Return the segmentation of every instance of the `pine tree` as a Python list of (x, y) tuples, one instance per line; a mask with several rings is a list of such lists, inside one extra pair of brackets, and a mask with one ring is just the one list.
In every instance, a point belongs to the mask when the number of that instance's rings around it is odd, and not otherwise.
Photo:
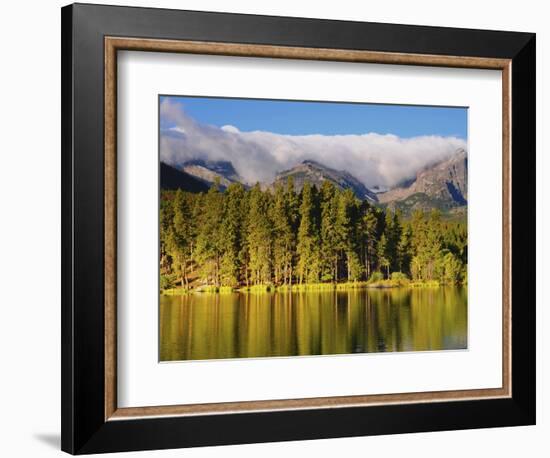
[(338, 203), (338, 198), (336, 190), (333, 184), (326, 179), (322, 184), (320, 194), (321, 204), (321, 220), (320, 224), (321, 246), (321, 260), (322, 264), (321, 271), (321, 281), (331, 281), (336, 282), (338, 279), (338, 238), (337, 225)]
[(170, 228), (166, 230), (165, 239), (165, 247), (167, 251), (172, 259), (176, 273), (180, 276), (181, 286), (187, 289), (189, 284), (187, 267), (191, 253), (190, 249), (191, 243), (191, 234), (188, 217), (186, 217), (189, 213), (189, 208), (182, 190), (178, 190), (175, 194), (172, 204), (172, 223)]
[(386, 238), (386, 251), (385, 256), (389, 263), (389, 269), (392, 271), (396, 271), (400, 270), (399, 263), (399, 258), (398, 247), (401, 236), (401, 228), (400, 215), (397, 210), (393, 213), (388, 209), (385, 216), (385, 225), (384, 234)]
[(348, 281), (355, 280), (361, 277), (362, 273), (362, 266), (359, 260), (358, 249), (358, 241), (359, 237), (358, 224), (358, 202), (354, 194), (349, 188), (339, 194), (337, 221), (337, 230), (340, 250), (344, 253), (346, 262), (347, 278)]
[(202, 208), (202, 212), (199, 219), (198, 230), (195, 252), (195, 257), (198, 263), (201, 268), (203, 280), (208, 284), (212, 284), (216, 286), (220, 286), (220, 277), (221, 257), (223, 248), (222, 233), (223, 205), (223, 197), (218, 188), (218, 182), (211, 186), (204, 198)]
[(386, 235), (383, 233), (378, 243), (377, 250), (378, 263), (381, 271), (386, 271), (385, 279), (390, 277), (390, 261), (388, 257), (388, 247)]
[(402, 229), (400, 238), (397, 249), (398, 259), (398, 270), (403, 273), (410, 274), (410, 265), (412, 257), (411, 255), (412, 249), (412, 235), (410, 225), (406, 224)]
[(271, 283), (271, 223), (268, 216), (270, 212), (269, 207), (269, 193), (265, 193), (261, 191), (259, 184), (256, 184), (250, 192), (248, 220), (248, 235), (249, 269), (252, 283), (256, 285)]
[(363, 257), (365, 269), (365, 274), (367, 279), (369, 278), (376, 262), (376, 246), (377, 242), (376, 235), (378, 223), (378, 219), (376, 216), (375, 210), (371, 206), (367, 204), (362, 219), (361, 229), (363, 245)]
[(168, 198), (168, 195), (163, 194), (160, 201), (159, 220), (160, 257), (160, 268), (161, 274), (166, 274), (170, 273), (172, 260), (167, 248), (169, 241), (170, 234), (173, 229), (173, 212), (172, 199)]
[(288, 200), (288, 195), (282, 185), (278, 184), (275, 189), (272, 210), (271, 219), (273, 223), (273, 274), (275, 284), (286, 284), (290, 283), (289, 276), (290, 271), (289, 267), (292, 262), (293, 241), (294, 239), (292, 224)]
[(316, 216), (315, 187), (310, 186), (309, 182), (305, 182), (302, 191), (302, 200), (299, 213), (300, 217), (300, 223), (298, 231), (297, 242), (298, 270), (300, 284), (307, 282), (312, 283), (318, 281), (320, 266), (317, 225)]
[(288, 285), (292, 285), (294, 279), (297, 253), (297, 236), (299, 221), (299, 209), (300, 205), (299, 200), (294, 188), (294, 182), (293, 177), (289, 177), (287, 181), (287, 186), (285, 192), (285, 202), (290, 232), (288, 235), (288, 247), (289, 251), (286, 256), (285, 275)]
[(222, 258), (220, 272), (221, 284), (227, 286), (235, 286), (239, 285), (242, 268), (240, 255), (243, 243), (243, 229), (244, 199), (245, 191), (242, 185), (237, 183), (232, 183), (227, 189), (224, 194), (224, 208), (221, 235)]
[(189, 193), (181, 191), (161, 191), (159, 223), (161, 284), (164, 289), (176, 280), (183, 288), (190, 289), (190, 278), (199, 277), (203, 283), (236, 287), (241, 285), (262, 284), (292, 285), (296, 281), (303, 283), (350, 281), (371, 278), (378, 268), (384, 278), (393, 278), (392, 273), (400, 272), (420, 281), (436, 281), (447, 284), (459, 283), (467, 279), (467, 227), (465, 222), (443, 220), (440, 212), (435, 210), (427, 214), (416, 210), (409, 220), (404, 220), (399, 211), (384, 211), (356, 198), (351, 190), (339, 190), (329, 181), (324, 181), (319, 191), (307, 181), (298, 195), (291, 177), (285, 185), (276, 185), (275, 189), (262, 191), (259, 184), (248, 190), (239, 184), (232, 184), (222, 193), (217, 182), (205, 193)]
[(425, 244), (423, 248), (423, 255), (425, 259), (425, 268), (424, 279), (431, 280), (435, 279), (437, 275), (436, 274), (437, 265), (442, 254), (442, 240), (440, 227), (441, 215), (438, 210), (432, 210), (427, 224)]
[(449, 284), (456, 284), (461, 280), (462, 276), (462, 264), (458, 258), (451, 252), (445, 249), (440, 258), (439, 257), (438, 271), (438, 275), (440, 283)]

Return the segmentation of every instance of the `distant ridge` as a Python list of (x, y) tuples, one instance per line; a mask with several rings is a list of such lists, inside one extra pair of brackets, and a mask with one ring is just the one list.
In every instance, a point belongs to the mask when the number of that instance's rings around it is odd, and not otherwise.
[(419, 209), (426, 210), (433, 208), (438, 208), (442, 210), (448, 210), (466, 206), (468, 193), (467, 188), (468, 183), (467, 174), (467, 152), (463, 149), (459, 149), (452, 157), (418, 172), (415, 178), (403, 186), (395, 188), (383, 193), (378, 194), (380, 203), (409, 212)]
[(217, 181), (219, 182), (220, 189), (225, 190), (231, 183), (240, 183), (244, 184), (242, 179), (236, 171), (231, 162), (227, 161), (208, 161), (197, 159), (185, 162), (182, 167), (183, 171), (210, 185), (211, 185)]
[(319, 189), (324, 181), (329, 181), (335, 185), (337, 189), (351, 189), (359, 199), (368, 200), (375, 203), (378, 199), (376, 193), (367, 188), (365, 185), (347, 171), (341, 171), (330, 168), (316, 161), (310, 160), (305, 160), (291, 169), (278, 173), (272, 185), (273, 186), (279, 183), (285, 184), (290, 177), (293, 178), (296, 191), (300, 191), (307, 180)]
[[(305, 160), (291, 168), (278, 173), (272, 183), (261, 183), (262, 189), (273, 189), (278, 184), (286, 185), (289, 178), (293, 179), (295, 191), (300, 192), (306, 181), (320, 189), (324, 181), (329, 181), (339, 190), (351, 189), (359, 199), (366, 200), (377, 205), (400, 210), (409, 215), (415, 210), (429, 211), (430, 209), (437, 208), (445, 212), (464, 214), (467, 208), (468, 185), (467, 168), (467, 152), (463, 149), (459, 149), (449, 158), (419, 171), (413, 178), (403, 181), (396, 187), (388, 190), (380, 187), (369, 188), (347, 171), (334, 169), (313, 160)], [(219, 188), (223, 191), (233, 183), (241, 183), (245, 188), (249, 187), (239, 175), (230, 161), (213, 161), (194, 159), (181, 164), (181, 169), (161, 162), (161, 189), (170, 190), (180, 189), (190, 192), (206, 192), (215, 182), (219, 183)]]
[(209, 185), (203, 181), (183, 171), (181, 171), (161, 161), (160, 166), (160, 188), (163, 190), (175, 190), (180, 189), (184, 191), (196, 193), (208, 191)]

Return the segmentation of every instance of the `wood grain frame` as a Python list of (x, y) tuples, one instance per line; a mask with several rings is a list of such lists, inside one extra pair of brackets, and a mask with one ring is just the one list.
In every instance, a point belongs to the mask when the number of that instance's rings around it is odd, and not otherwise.
[[(329, 408), (450, 401), (508, 398), (512, 396), (511, 357), (512, 340), (511, 329), (511, 249), (512, 237), (511, 214), (511, 99), (512, 59), (419, 54), (261, 45), (117, 37), (104, 37), (105, 73), (104, 89), (105, 175), (104, 209), (105, 215), (104, 252), (105, 292), (105, 421), (136, 419), (147, 417), (182, 416)], [(399, 394), (364, 395), (257, 401), (122, 408), (117, 407), (116, 294), (117, 187), (116, 122), (117, 54), (119, 50), (154, 52), (311, 60), (324, 61), (453, 67), (500, 70), (502, 74), (502, 203), (502, 228), (503, 234), (502, 257), (502, 319), (502, 375), (503, 385), (499, 388), (405, 393)]]
[[(527, 425), (536, 424), (536, 134), (536, 35), (528, 32), (497, 31), (189, 11), (82, 4), (72, 4), (61, 9), (61, 217), (61, 447), (65, 452), (77, 454), (313, 439)], [(130, 50), (352, 62), (496, 69), (502, 71), (503, 139), (503, 335), (503, 385), (500, 389), (251, 402), (118, 409), (116, 399), (116, 66), (117, 50)]]

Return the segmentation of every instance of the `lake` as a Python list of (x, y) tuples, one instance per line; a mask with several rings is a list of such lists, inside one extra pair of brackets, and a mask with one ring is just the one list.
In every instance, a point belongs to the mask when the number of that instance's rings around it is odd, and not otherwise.
[(384, 352), (467, 349), (467, 289), (462, 287), (359, 289), (343, 291), (252, 293), (195, 293), (179, 296), (160, 296), (160, 361), (167, 361), (280, 356), (321, 355)]

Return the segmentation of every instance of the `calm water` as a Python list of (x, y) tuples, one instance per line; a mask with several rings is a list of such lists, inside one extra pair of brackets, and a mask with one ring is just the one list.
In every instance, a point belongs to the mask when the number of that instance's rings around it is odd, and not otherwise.
[(254, 357), (345, 354), (353, 353), (461, 349), (467, 348), (467, 292), (465, 288), (441, 287), (440, 288), (392, 289), (381, 290), (365, 289), (347, 291), (213, 294), (197, 293), (184, 296), (160, 296), (160, 359), (164, 361)]

